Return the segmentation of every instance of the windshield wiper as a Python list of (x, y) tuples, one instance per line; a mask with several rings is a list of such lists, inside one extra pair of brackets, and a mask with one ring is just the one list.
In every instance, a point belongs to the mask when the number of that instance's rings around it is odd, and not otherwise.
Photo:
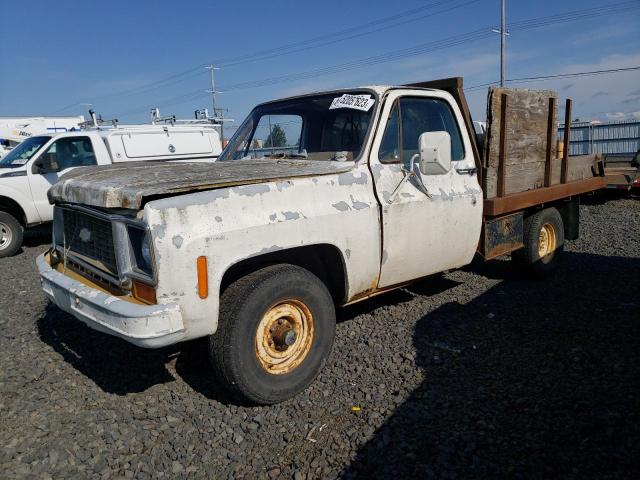
[(296, 158), (307, 159), (308, 155), (306, 151), (304, 150), (301, 152), (288, 152), (290, 153), (282, 152), (276, 152), (266, 155), (263, 156), (266, 158)]
[(348, 161), (348, 151), (336, 151), (330, 160), (335, 161)]

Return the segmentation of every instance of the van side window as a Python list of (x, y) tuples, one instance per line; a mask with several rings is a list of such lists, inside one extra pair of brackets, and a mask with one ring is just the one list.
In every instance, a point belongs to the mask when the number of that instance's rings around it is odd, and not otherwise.
[(97, 165), (97, 160), (89, 137), (69, 137), (67, 138), (62, 138), (54, 142), (45, 152), (44, 156), (50, 163), (54, 171), (61, 171), (73, 167)]
[(458, 161), (464, 159), (464, 148), (460, 131), (450, 106), (445, 102), (439, 99), (412, 97), (405, 97), (400, 99), (402, 147), (402, 161), (407, 164), (411, 157), (418, 152), (418, 138), (423, 132), (444, 131), (448, 132), (451, 138), (451, 161)]

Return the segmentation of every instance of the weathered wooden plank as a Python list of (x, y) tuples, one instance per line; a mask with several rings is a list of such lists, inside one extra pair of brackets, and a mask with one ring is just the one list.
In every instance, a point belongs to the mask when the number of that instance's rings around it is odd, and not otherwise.
[(605, 177), (597, 176), (585, 180), (549, 186), (550, 187), (521, 192), (501, 197), (488, 198), (484, 200), (483, 213), (487, 216), (495, 216), (518, 211), (532, 206), (541, 204), (580, 194), (601, 189), (606, 185)]
[(507, 144), (508, 106), (508, 95), (504, 92), (501, 96), (500, 121), (500, 135), (499, 142), (498, 165), (498, 179), (497, 192), (498, 196), (504, 196), (506, 190), (505, 181), (506, 171), (505, 173), (506, 164), (505, 166), (506, 160), (505, 160)]
[(553, 150), (556, 144), (556, 139), (554, 135), (555, 117), (555, 104), (556, 100), (555, 97), (550, 97), (549, 100), (548, 116), (547, 131), (547, 136), (546, 143), (547, 141), (546, 156), (545, 171), (544, 186), (551, 186), (552, 170)]
[[(557, 95), (551, 91), (537, 91), (520, 89), (492, 88), (489, 93), (487, 111), (488, 128), (485, 143), (485, 172), (483, 186), (487, 197), (497, 195), (499, 176), (496, 171), (500, 162), (500, 143), (502, 100), (504, 94), (508, 95), (508, 105), (505, 130), (506, 142), (504, 146), (505, 188), (506, 194), (544, 187), (544, 171), (547, 158), (555, 159), (556, 141), (549, 142), (548, 138), (555, 139), (557, 132)], [(540, 181), (540, 169), (542, 169), (542, 178)]]
[(561, 170), (561, 183), (566, 183), (568, 178), (568, 165), (569, 143), (570, 139), (571, 117), (572, 103), (571, 99), (566, 99), (565, 114), (564, 135), (563, 150)]
[[(600, 155), (577, 155), (572, 157), (567, 157), (567, 182), (574, 182), (577, 180), (582, 180), (593, 177), (593, 174), (596, 163), (600, 159)], [(552, 183), (555, 185), (562, 183), (559, 178), (562, 174), (561, 168), (555, 167), (556, 171), (560, 169), (560, 172), (556, 172), (552, 179)]]
[[(505, 194), (507, 195), (545, 187), (545, 176), (546, 166), (545, 162), (533, 162), (525, 164), (509, 166), (506, 171), (505, 182), (506, 187)], [(594, 166), (598, 157), (594, 155), (587, 155), (583, 156), (568, 156), (567, 182), (587, 179), (593, 177), (592, 165)], [(485, 198), (497, 197), (498, 169), (487, 169), (484, 176), (486, 187)], [(560, 184), (562, 159), (554, 158), (550, 160), (551, 168), (551, 185)]]

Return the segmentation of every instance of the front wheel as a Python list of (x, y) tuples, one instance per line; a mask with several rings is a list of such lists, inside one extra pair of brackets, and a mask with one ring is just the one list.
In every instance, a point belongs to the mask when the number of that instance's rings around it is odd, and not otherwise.
[(265, 267), (239, 279), (226, 288), (221, 298), (218, 330), (210, 339), (210, 356), (219, 381), (241, 401), (256, 404), (273, 404), (291, 398), (306, 388), (316, 377), (329, 355), (335, 334), (335, 311), (331, 295), (323, 283), (309, 271), (293, 265), (281, 264)]
[(564, 249), (564, 227), (561, 215), (556, 208), (546, 208), (524, 219), (524, 248), (513, 252), (512, 258), (520, 266), (525, 267), (534, 277), (543, 278), (550, 274), (557, 268), (560, 257)]
[(23, 227), (15, 217), (8, 213), (0, 211), (0, 258), (7, 257), (14, 255), (22, 245), (23, 235)]

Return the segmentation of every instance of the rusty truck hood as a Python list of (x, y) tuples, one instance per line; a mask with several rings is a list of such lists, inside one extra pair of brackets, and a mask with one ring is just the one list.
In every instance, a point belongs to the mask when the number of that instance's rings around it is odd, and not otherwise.
[(121, 163), (97, 167), (80, 167), (66, 174), (47, 192), (50, 203), (69, 202), (104, 208), (140, 209), (149, 198), (158, 198), (225, 187), (258, 183), (291, 178), (343, 173), (353, 169), (353, 162), (274, 159), (264, 160), (242, 160), (208, 163), (136, 162)]

